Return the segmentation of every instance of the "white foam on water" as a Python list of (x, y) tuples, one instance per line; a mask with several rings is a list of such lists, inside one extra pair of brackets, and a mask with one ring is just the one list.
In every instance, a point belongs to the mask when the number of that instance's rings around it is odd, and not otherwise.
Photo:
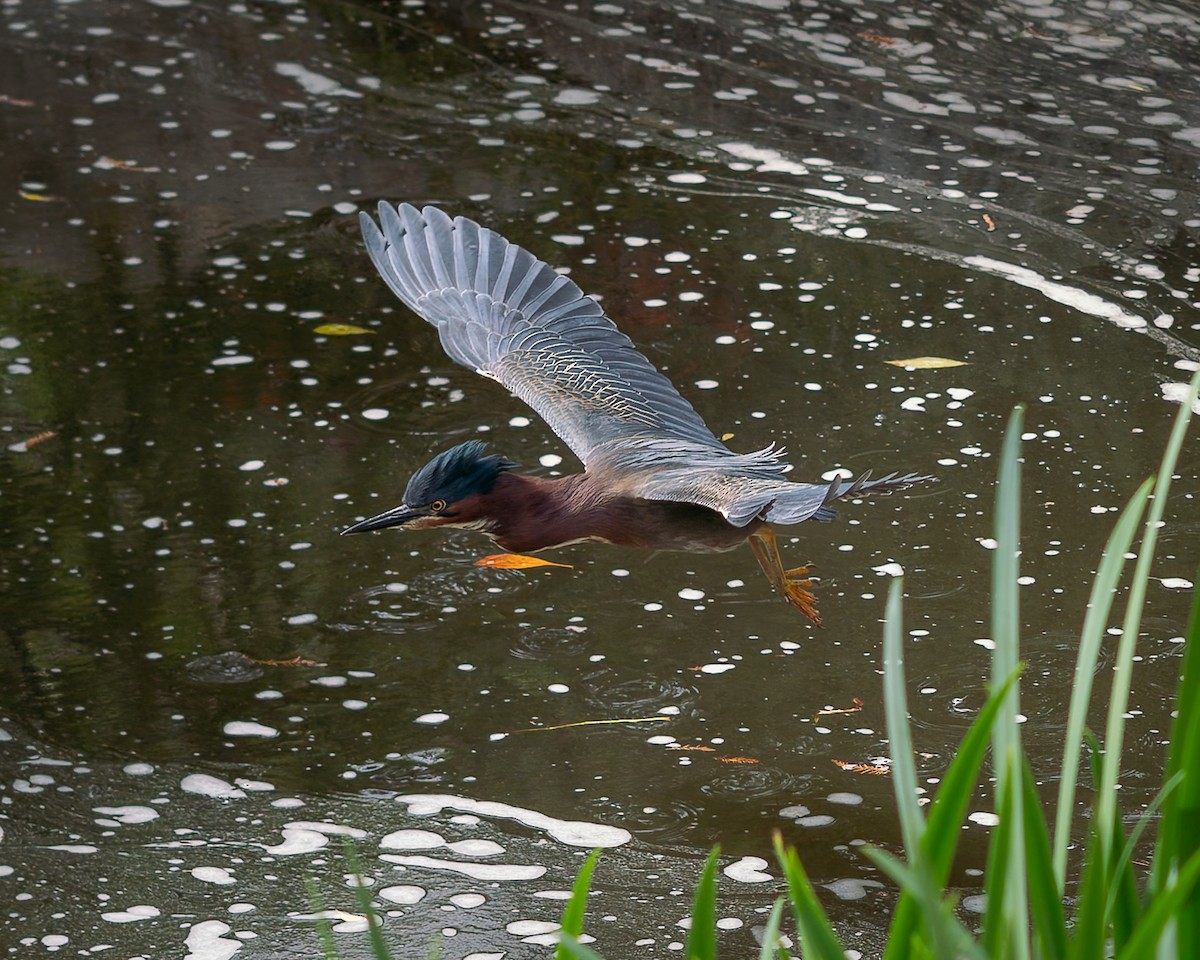
[(1117, 326), (1134, 329), (1148, 326), (1145, 318), (1129, 313), (1113, 302), (1077, 287), (1051, 280), (1028, 268), (982, 256), (970, 256), (963, 260), (968, 265), (1004, 277), (1020, 285), (1037, 290), (1052, 300), (1086, 314), (1114, 322)]
[(733, 880), (743, 883), (760, 883), (769, 881), (774, 878), (763, 870), (769, 864), (765, 859), (752, 856), (746, 856), (723, 869), (723, 874)]
[(391, 903), (403, 905), (415, 904), (424, 898), (427, 894), (426, 888), (414, 885), (394, 885), (379, 889), (377, 896)]
[(241, 941), (224, 940), (224, 934), (229, 933), (232, 928), (221, 920), (206, 920), (195, 924), (190, 929), (185, 943), (189, 951), (184, 960), (227, 960), (242, 948)]
[(151, 905), (134, 905), (122, 911), (105, 912), (101, 914), (102, 919), (114, 923), (126, 923), (152, 919), (161, 915), (159, 908)]
[(557, 841), (571, 846), (592, 847), (611, 847), (623, 845), (633, 839), (629, 831), (616, 827), (583, 821), (569, 821), (553, 818), (539, 812), (494, 801), (483, 801), (451, 795), (432, 794), (428, 795), (400, 795), (395, 800), (408, 805), (408, 812), (414, 816), (428, 816), (450, 809), (492, 818), (514, 820), (528, 827), (543, 831)]
[(482, 881), (525, 880), (538, 879), (546, 873), (547, 868), (540, 865), (510, 864), (484, 864), (449, 861), (426, 856), (411, 856), (388, 854), (381, 854), (380, 859), (397, 864), (420, 867), (457, 873)]
[(244, 791), (217, 777), (206, 774), (190, 774), (182, 779), (180, 786), (184, 792), (220, 799), (244, 798), (246, 795)]
[(159, 812), (149, 806), (131, 805), (116, 807), (99, 807), (93, 808), (94, 812), (111, 818), (120, 825), (138, 824), (151, 821), (159, 817)]
[(226, 868), (211, 866), (199, 866), (191, 869), (190, 873), (195, 879), (216, 885), (231, 885), (237, 882)]
[(280, 844), (273, 846), (264, 845), (263, 849), (268, 853), (278, 856), (289, 856), (311, 852), (325, 847), (329, 842), (329, 838), (321, 833), (311, 830), (290, 828), (286, 827), (281, 830), (283, 840)]

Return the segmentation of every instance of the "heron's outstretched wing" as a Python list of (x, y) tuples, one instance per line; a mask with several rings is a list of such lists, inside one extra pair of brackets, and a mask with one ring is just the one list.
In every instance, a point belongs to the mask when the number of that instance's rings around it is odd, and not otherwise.
[(365, 213), (359, 215), (367, 250), (379, 272), (401, 301), (437, 328), (446, 353), (459, 364), (498, 381), (532, 407), (589, 468), (602, 463), (609, 470), (635, 470), (643, 458), (625, 456), (631, 450), (653, 448), (673, 460), (729, 462), (727, 466), (765, 469), (770, 476), (781, 476), (777, 457), (770, 453), (737, 455), (720, 443), (694, 409), (578, 286), (529, 252), (465, 217), (450, 218), (438, 208), (380, 203), (378, 225)]
[(924, 478), (909, 477), (815, 485), (787, 482), (780, 454), (770, 447), (747, 455), (732, 452), (715, 437), (695, 410), (577, 285), (525, 250), (465, 217), (450, 218), (438, 208), (380, 203), (378, 225), (365, 213), (359, 215), (369, 256), (387, 284), (406, 305), (437, 328), (445, 352), (459, 364), (500, 382), (534, 409), (591, 471), (603, 472), (622, 494), (650, 499), (694, 503), (717, 511), (739, 527), (758, 517), (785, 524), (833, 516), (829, 503), (839, 497), (886, 491)]

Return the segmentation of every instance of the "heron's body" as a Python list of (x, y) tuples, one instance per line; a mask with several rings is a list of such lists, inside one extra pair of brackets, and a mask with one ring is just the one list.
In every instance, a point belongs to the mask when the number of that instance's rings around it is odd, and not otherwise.
[[(452, 525), (485, 533), (508, 553), (529, 553), (569, 543), (595, 541), (629, 547), (692, 552), (725, 551), (740, 545), (763, 524), (757, 520), (742, 528), (731, 525), (717, 512), (689, 503), (647, 500), (622, 493), (618, 485), (608, 484), (603, 473), (586, 472), (548, 479), (513, 473), (500, 474), (489, 496), (474, 495), (458, 503), (455, 518), (424, 517), (407, 524), (414, 528)], [(488, 507), (495, 497), (511, 506), (500, 513)]]
[(819, 623), (802, 569), (784, 570), (770, 525), (833, 518), (833, 500), (894, 490), (929, 478), (913, 474), (819, 484), (790, 482), (780, 453), (772, 447), (746, 454), (734, 453), (718, 440), (694, 409), (575, 284), (526, 251), (463, 216), (452, 220), (437, 208), (381, 204), (379, 226), (364, 213), (360, 217), (368, 251), (381, 276), (404, 303), (437, 328), (445, 352), (458, 363), (499, 382), (531, 406), (582, 460), (584, 472), (549, 480), (510, 472), (515, 463), (484, 453), (484, 444), (473, 440), (440, 453), (413, 475), (400, 506), (351, 526), (346, 533), (403, 525), (412, 528), (452, 526), (485, 532), (505, 550), (522, 554), (580, 540), (596, 540), (625, 546), (686, 551), (726, 550), (748, 540), (773, 585), (797, 608)]

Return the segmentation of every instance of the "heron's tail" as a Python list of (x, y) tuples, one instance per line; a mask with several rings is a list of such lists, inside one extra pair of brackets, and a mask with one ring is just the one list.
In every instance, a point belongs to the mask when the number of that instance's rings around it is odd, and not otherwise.
[(892, 473), (873, 480), (868, 472), (854, 480), (835, 479), (826, 487), (810, 484), (788, 483), (767, 510), (765, 519), (770, 523), (791, 524), (810, 519), (826, 522), (835, 518), (837, 510), (831, 505), (833, 501), (845, 498), (850, 499), (879, 494), (888, 494), (922, 482), (933, 481), (935, 477), (911, 473), (903, 475)]

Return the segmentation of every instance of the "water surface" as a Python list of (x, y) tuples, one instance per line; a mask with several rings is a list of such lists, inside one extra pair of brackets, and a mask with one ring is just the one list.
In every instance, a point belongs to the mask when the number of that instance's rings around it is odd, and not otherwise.
[[(542, 4), (28, 1), (5, 5), (0, 23), (0, 167), (12, 188), (0, 207), (1, 483), (0, 938), (20, 955), (117, 949), (124, 956), (312, 956), (316, 942), (306, 876), (345, 918), (334, 937), (347, 956), (366, 955), (340, 842), (354, 839), (397, 955), (538, 957), (586, 849), (606, 845), (588, 926), (608, 956), (673, 956), (683, 940), (691, 885), (710, 846), (722, 844), (722, 937), (731, 956), (748, 955), (780, 883), (768, 859), (773, 830), (798, 846), (849, 946), (874, 956), (892, 894), (856, 848), (900, 843), (889, 779), (839, 767), (888, 757), (880, 699), (880, 623), (889, 577), (905, 571), (910, 693), (922, 774), (932, 790), (983, 697), (994, 461), (1010, 409), (1026, 403), (1023, 583), (1026, 735), (1036, 769), (1052, 790), (1086, 589), (1116, 511), (1157, 464), (1181, 384), (1199, 362), (1196, 18), (1171, 2), (1074, 6), (759, 2)], [(336, 537), (353, 520), (397, 503), (409, 475), (435, 452), (472, 436), (543, 476), (578, 468), (571, 454), (521, 402), (445, 358), (431, 329), (392, 299), (360, 248), (355, 215), (382, 199), (429, 203), (478, 219), (572, 274), (738, 451), (782, 443), (801, 478), (896, 470), (937, 473), (939, 484), (845, 506), (837, 523), (787, 529), (787, 557), (817, 563), (824, 628), (815, 629), (772, 594), (749, 553), (656, 556), (587, 544), (553, 552), (573, 570), (489, 571), (472, 564), (492, 546), (471, 533)], [(1200, 526), (1200, 459), (1190, 442), (1172, 492), (1134, 680), (1123, 800), (1137, 810), (1157, 787)], [(954, 883), (975, 893), (989, 818), (969, 822)], [(966, 365), (921, 371), (885, 363), (928, 355)], [(361, 324), (372, 333), (342, 337), (315, 332), (325, 322)]]

